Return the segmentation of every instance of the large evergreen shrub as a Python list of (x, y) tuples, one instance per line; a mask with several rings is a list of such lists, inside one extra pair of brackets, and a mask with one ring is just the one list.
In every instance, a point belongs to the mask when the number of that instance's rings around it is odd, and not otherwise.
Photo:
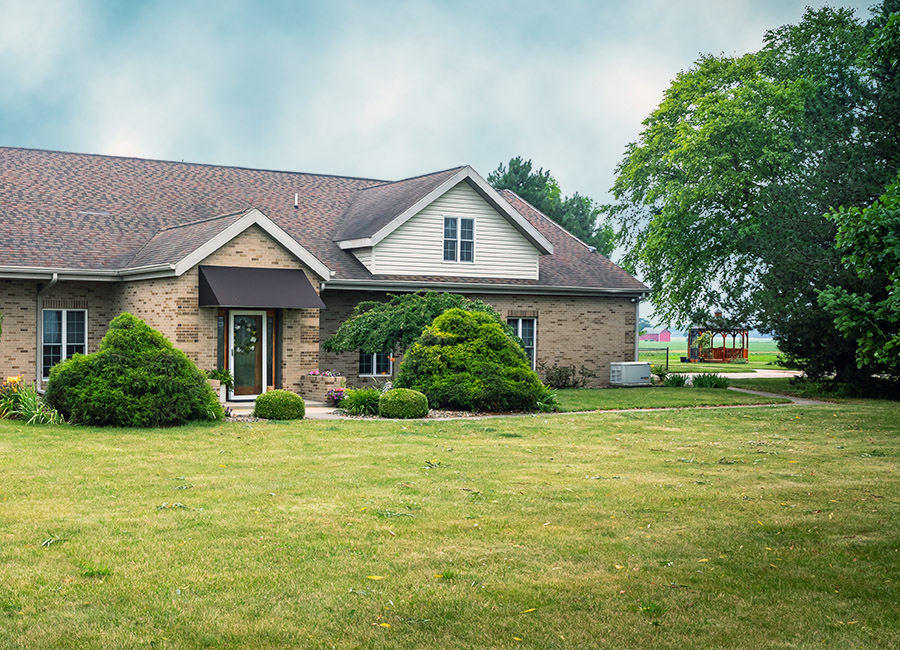
[(436, 318), (405, 355), (395, 385), (416, 390), (425, 394), (431, 407), (478, 411), (549, 410), (554, 406), (552, 394), (530, 367), (523, 350), (490, 315), (482, 313), (451, 309)]
[(162, 334), (131, 314), (123, 313), (112, 320), (108, 332), (101, 342), (99, 352), (87, 355), (77, 354), (52, 368), (45, 396), (46, 401), (72, 422), (81, 424), (147, 427), (174, 425), (196, 420), (213, 420), (223, 417), (223, 411), (204, 374), (181, 350), (176, 349)]

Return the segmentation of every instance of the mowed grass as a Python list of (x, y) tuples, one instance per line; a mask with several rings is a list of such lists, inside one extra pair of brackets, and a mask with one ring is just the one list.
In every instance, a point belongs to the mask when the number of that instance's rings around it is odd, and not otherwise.
[(43, 648), (284, 648), (587, 648), (591, 647), (718, 648), (894, 648), (900, 646), (900, 488), (898, 482), (900, 411), (896, 402), (869, 402), (843, 405), (545, 416), (444, 422), (308, 421), (293, 423), (229, 423), (150, 431), (31, 426), (0, 421), (0, 647)]
[[(666, 353), (664, 348), (669, 347), (669, 372), (675, 373), (694, 372), (711, 372), (726, 373), (747, 372), (758, 369), (784, 369), (779, 364), (780, 354), (776, 342), (771, 339), (750, 339), (747, 363), (681, 363), (680, 358), (688, 355), (687, 346), (687, 340), (683, 338), (677, 338), (669, 342), (640, 341), (639, 360), (648, 362), (665, 369), (666, 361)], [(721, 338), (717, 338), (717, 345), (721, 345)], [(730, 336), (727, 343), (731, 345)]]
[(556, 391), (560, 401), (561, 410), (568, 412), (621, 409), (674, 408), (712, 406), (757, 405), (789, 403), (790, 399), (766, 397), (722, 389), (715, 389), (684, 387), (675, 388), (654, 386), (655, 387), (640, 387), (597, 389), (561, 389)]

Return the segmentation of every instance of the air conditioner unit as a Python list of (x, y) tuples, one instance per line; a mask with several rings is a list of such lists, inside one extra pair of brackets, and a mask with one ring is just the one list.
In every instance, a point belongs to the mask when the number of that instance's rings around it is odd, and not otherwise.
[(614, 362), (610, 364), (610, 384), (618, 386), (647, 386), (651, 385), (651, 364), (648, 362)]

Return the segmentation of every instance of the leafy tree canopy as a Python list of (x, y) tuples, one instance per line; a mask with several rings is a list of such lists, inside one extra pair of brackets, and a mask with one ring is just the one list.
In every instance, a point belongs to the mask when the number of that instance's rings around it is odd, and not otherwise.
[(828, 216), (838, 226), (837, 245), (844, 254), (843, 262), (862, 277), (877, 279), (876, 293), (854, 293), (842, 287), (829, 287), (819, 294), (819, 304), (834, 317), (837, 329), (857, 344), (857, 359), (859, 367), (880, 365), (896, 377), (900, 377), (900, 173), (894, 182), (888, 186), (884, 195), (870, 207), (861, 209), (855, 207), (832, 210)]
[(335, 333), (323, 342), (324, 350), (335, 352), (345, 352), (358, 350), (370, 354), (392, 351), (401, 352), (413, 344), (427, 326), (431, 324), (437, 316), (452, 308), (485, 313), (495, 322), (506, 327), (499, 314), (489, 305), (479, 300), (470, 300), (458, 294), (429, 291), (398, 295), (388, 294), (389, 300), (385, 302), (371, 301), (360, 302), (354, 309), (350, 316)]
[(601, 220), (601, 208), (590, 198), (576, 193), (564, 199), (558, 183), (548, 170), (540, 169), (534, 171), (531, 160), (524, 161), (520, 156), (509, 160), (509, 165), (500, 164), (497, 169), (488, 175), (487, 180), (496, 189), (508, 189), (515, 192), (554, 221), (605, 256), (609, 256), (615, 247), (616, 241), (614, 228)]
[(767, 32), (762, 50), (739, 57), (705, 55), (673, 81), (658, 108), (646, 119), (639, 139), (628, 146), (613, 188), (618, 204), (609, 210), (618, 220), (627, 250), (626, 267), (641, 274), (655, 290), (651, 299), (660, 318), (684, 327), (696, 313), (723, 307), (733, 321), (773, 332), (788, 360), (814, 376), (834, 372), (844, 376), (857, 370), (854, 345), (835, 328), (832, 316), (818, 305), (818, 292), (831, 284), (856, 292), (869, 282), (845, 268), (835, 247), (835, 224), (823, 216), (833, 205), (866, 206), (874, 200), (900, 167), (897, 121), (899, 67), (892, 64), (894, 17), (900, 0), (886, 0), (865, 25), (846, 9), (807, 9), (800, 23)]

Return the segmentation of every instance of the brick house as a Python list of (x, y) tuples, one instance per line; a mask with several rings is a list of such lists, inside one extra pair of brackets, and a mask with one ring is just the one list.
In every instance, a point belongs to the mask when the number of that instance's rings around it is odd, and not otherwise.
[(0, 347), (0, 375), (22, 375), (41, 386), (53, 364), (76, 353), (95, 351), (111, 319), (123, 311), (131, 312), (162, 332), (203, 368), (228, 367), (237, 378), (232, 399), (251, 398), (273, 386), (302, 392), (310, 370), (339, 369), (352, 385), (395, 370), (389, 354), (329, 354), (319, 347), (360, 300), (383, 299), (387, 294), (429, 289), (456, 292), (491, 303), (517, 331), (533, 364), (587, 366), (605, 383), (611, 361), (634, 359), (637, 345), (637, 305), (648, 288), (543, 215), (511, 191), (496, 192), (471, 167), (461, 167), (394, 182), (366, 179), (0, 147), (0, 310), (4, 317)]

